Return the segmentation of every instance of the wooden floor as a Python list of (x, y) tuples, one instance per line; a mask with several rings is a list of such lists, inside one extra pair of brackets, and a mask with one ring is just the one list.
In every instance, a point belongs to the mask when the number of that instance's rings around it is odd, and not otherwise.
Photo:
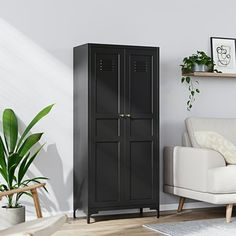
[(91, 224), (87, 224), (85, 219), (75, 219), (77, 220), (70, 219), (68, 223), (63, 226), (61, 230), (52, 235), (55, 236), (106, 236), (110, 235), (139, 236), (157, 236), (162, 234), (157, 233), (143, 227), (142, 224), (163, 223), (178, 222), (202, 219), (221, 218), (225, 218), (225, 209), (221, 208), (213, 208), (209, 209), (191, 210), (186, 210), (181, 213), (174, 213), (176, 212), (162, 214), (158, 220), (153, 213), (144, 213), (142, 218), (137, 214), (122, 215), (114, 216), (101, 216), (91, 219)]

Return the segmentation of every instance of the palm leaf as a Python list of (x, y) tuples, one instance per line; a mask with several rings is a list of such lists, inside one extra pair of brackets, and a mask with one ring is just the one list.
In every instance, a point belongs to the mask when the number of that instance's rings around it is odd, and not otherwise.
[(4, 184), (0, 184), (0, 191), (8, 191), (9, 190), (7, 186)]
[(3, 113), (3, 131), (7, 147), (9, 153), (12, 153), (14, 150), (16, 146), (18, 134), (18, 124), (17, 119), (13, 110), (11, 109), (5, 109)]
[[(41, 184), (41, 182), (35, 179), (33, 179), (29, 182), (34, 182), (40, 184)], [(44, 186), (42, 186), (44, 190), (48, 193), (48, 191), (46, 187)]]
[(23, 192), (16, 194), (19, 196), (18, 199), (18, 201), (20, 197), (24, 194), (28, 196), (32, 197), (32, 194), (28, 192)]
[[(24, 184), (28, 185), (30, 182), (40, 183), (38, 184), (42, 183), (38, 180), (48, 180), (48, 178), (46, 177), (34, 177), (36, 178), (28, 179), (26, 180), (21, 183), (21, 184), (25, 185)], [(44, 186), (43, 187), (46, 192), (48, 192), (47, 188)]]
[(13, 180), (17, 179), (16, 178), (14, 174), (15, 174), (15, 171), (21, 160), (22, 159), (21, 156), (16, 153), (13, 153), (13, 154), (9, 156), (8, 161), (8, 183), (10, 188), (12, 185)]
[(50, 105), (46, 107), (37, 114), (26, 128), (21, 137), (17, 145), (17, 150), (24, 139), (25, 137), (34, 125), (45, 116), (50, 112), (54, 104)]
[(0, 136), (0, 167), (2, 167), (2, 169), (6, 171), (6, 165), (5, 154), (5, 150), (4, 145)]
[(50, 178), (44, 177), (34, 177), (36, 178), (28, 179), (24, 180), (21, 184), (23, 185), (26, 184), (26, 185), (32, 181), (33, 180), (47, 180)]
[(4, 144), (1, 136), (0, 137), (0, 146), (4, 152), (6, 155), (7, 153), (7, 152)]
[(44, 134), (42, 133), (37, 133), (33, 134), (26, 138), (26, 139), (19, 149), (18, 151), (19, 155), (23, 157), (30, 149), (30, 148), (40, 140), (42, 135)]
[(30, 152), (28, 152), (28, 153), (24, 158), (20, 165), (18, 173), (18, 188), (20, 184), (23, 177), (24, 177), (25, 173), (24, 169), (27, 161), (30, 155)]
[(14, 204), (18, 205), (18, 202), (22, 195), (26, 195), (30, 197), (32, 197), (32, 194), (28, 192), (20, 192), (22, 193), (18, 193), (16, 196), (16, 203)]
[(45, 145), (42, 145), (33, 155), (29, 160), (25, 166), (24, 167), (23, 171), (22, 172), (22, 176), (21, 181), (22, 179), (29, 168), (33, 161), (36, 157), (43, 147)]
[(0, 168), (0, 173), (6, 182), (8, 182), (8, 175), (7, 170)]

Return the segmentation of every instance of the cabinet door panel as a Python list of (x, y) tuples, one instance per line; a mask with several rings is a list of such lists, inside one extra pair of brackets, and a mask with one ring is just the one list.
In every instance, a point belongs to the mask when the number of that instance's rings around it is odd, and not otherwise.
[(158, 168), (157, 136), (158, 130), (158, 116), (157, 111), (158, 101), (157, 94), (158, 90), (157, 75), (157, 51), (141, 49), (137, 50), (128, 49), (126, 52), (126, 67), (125, 96), (126, 100), (125, 105), (125, 114), (128, 114), (125, 125), (125, 129), (126, 139), (125, 137), (126, 148), (125, 152), (126, 162), (125, 174), (127, 179), (126, 188), (126, 194), (127, 200), (133, 203), (157, 202), (158, 176), (157, 172)]
[(95, 201), (98, 202), (119, 201), (120, 199), (120, 163), (119, 143), (113, 142), (109, 143), (96, 143), (95, 170)]
[(151, 199), (153, 194), (152, 184), (153, 178), (153, 147), (152, 142), (144, 141), (145, 142), (140, 141), (138, 142), (130, 142), (130, 200), (149, 199)]
[(91, 93), (90, 97), (91, 107), (91, 147), (90, 172), (91, 184), (89, 189), (90, 193), (90, 199), (91, 205), (99, 207), (119, 205), (122, 196), (122, 188), (121, 184), (122, 172), (121, 163), (124, 157), (124, 140), (124, 120), (119, 116), (124, 110), (124, 50), (115, 48), (96, 47), (91, 50), (92, 57), (91, 64)]
[(133, 118), (131, 119), (130, 120), (130, 136), (137, 137), (145, 137), (150, 136), (150, 138), (153, 134), (153, 125), (152, 118), (142, 118), (144, 119), (138, 118)]
[(116, 137), (120, 136), (120, 120), (118, 119), (97, 119), (96, 122), (96, 137), (104, 137), (102, 138)]
[(97, 53), (96, 56), (96, 112), (99, 113), (118, 113), (119, 111), (119, 105), (120, 79), (119, 70), (120, 62), (120, 58), (118, 54), (113, 54)]
[(150, 55), (142, 55), (133, 54), (129, 55), (129, 74), (130, 72), (129, 81), (129, 92), (130, 112), (133, 113), (143, 113), (148, 114), (152, 113), (152, 82), (153, 78), (152, 71), (152, 56)]

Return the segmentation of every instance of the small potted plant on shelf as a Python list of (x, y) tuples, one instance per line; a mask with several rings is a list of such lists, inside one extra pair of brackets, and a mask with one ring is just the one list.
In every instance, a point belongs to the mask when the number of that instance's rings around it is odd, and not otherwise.
[[(25, 177), (32, 163), (35, 159), (43, 146), (42, 144), (36, 151), (32, 150), (42, 137), (43, 133), (37, 133), (29, 134), (33, 126), (40, 120), (49, 113), (53, 105), (50, 105), (39, 112), (29, 124), (21, 135), (19, 135), (18, 126), (18, 121), (16, 115), (12, 109), (5, 109), (3, 113), (2, 121), (3, 127), (3, 133), (0, 137), (0, 174), (1, 178), (0, 187), (0, 191), (7, 191), (29, 186), (32, 183), (39, 183), (43, 180), (48, 179), (45, 177), (37, 177), (31, 178)], [(21, 205), (19, 201), (22, 195), (26, 195), (31, 196), (30, 192), (21, 192), (7, 196), (7, 200), (6, 205), (0, 208), (0, 226), (8, 226), (25, 221), (25, 207)]]
[(198, 87), (199, 82), (197, 80), (193, 81), (191, 77), (191, 73), (196, 72), (220, 72), (214, 69), (215, 64), (212, 58), (207, 55), (204, 51), (197, 51), (197, 53), (190, 56), (183, 59), (183, 64), (179, 65), (181, 66), (182, 75), (181, 81), (182, 83), (186, 83), (189, 91), (189, 95), (187, 103), (187, 110), (190, 111), (192, 107), (195, 100), (195, 95), (199, 93), (200, 93), (200, 91)]
[(211, 57), (210, 57), (203, 51), (197, 51), (197, 53), (190, 56), (183, 59), (183, 64), (181, 65), (183, 74), (195, 72), (213, 72), (214, 70), (214, 62)]

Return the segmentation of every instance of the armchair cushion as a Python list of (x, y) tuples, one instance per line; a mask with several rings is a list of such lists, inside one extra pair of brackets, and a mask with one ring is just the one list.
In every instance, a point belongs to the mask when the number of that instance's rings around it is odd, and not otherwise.
[(225, 159), (226, 163), (231, 164), (236, 164), (236, 146), (217, 132), (207, 131), (195, 131), (194, 134), (198, 144), (203, 148), (209, 148), (214, 150), (220, 152)]
[(208, 170), (208, 192), (218, 194), (225, 193), (229, 194), (236, 193), (236, 165), (229, 165), (227, 166), (214, 168)]
[(217, 132), (229, 140), (234, 144), (236, 145), (236, 119), (234, 118), (204, 118), (194, 117), (190, 117), (185, 120), (185, 121), (187, 132), (189, 136), (190, 142), (192, 147), (199, 147), (194, 135), (194, 132), (198, 131), (207, 130)]
[(224, 159), (220, 153), (210, 149), (195, 148), (187, 147), (182, 147), (177, 146), (173, 147), (165, 147), (164, 152), (164, 164), (165, 168), (164, 173), (164, 181), (166, 185), (189, 189), (195, 191), (208, 192), (208, 170), (214, 168), (221, 167), (225, 167), (225, 163)]

